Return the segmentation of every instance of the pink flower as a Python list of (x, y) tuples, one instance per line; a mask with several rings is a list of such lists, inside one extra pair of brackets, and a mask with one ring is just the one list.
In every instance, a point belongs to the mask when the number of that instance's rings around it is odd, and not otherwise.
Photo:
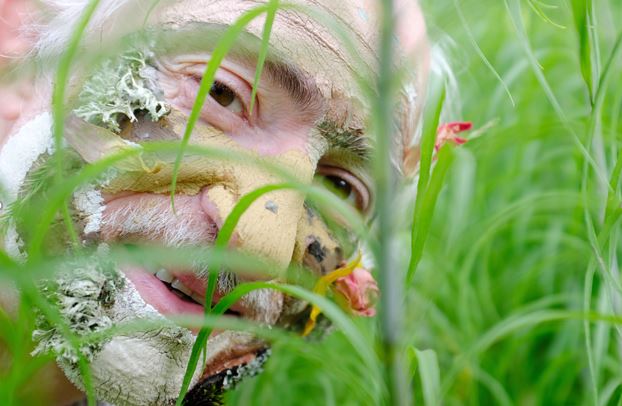
[(470, 130), (472, 127), (472, 122), (451, 122), (444, 124), (440, 125), (437, 131), (437, 137), (435, 147), (436, 152), (447, 142), (452, 142), (456, 145), (461, 145), (467, 142), (467, 139), (457, 136), (459, 133)]
[(376, 282), (370, 272), (363, 268), (357, 266), (353, 272), (346, 276), (340, 278), (335, 281), (335, 289), (344, 297), (347, 304), (352, 313), (361, 316), (372, 317), (377, 313), (374, 307), (379, 294), (379, 289)]

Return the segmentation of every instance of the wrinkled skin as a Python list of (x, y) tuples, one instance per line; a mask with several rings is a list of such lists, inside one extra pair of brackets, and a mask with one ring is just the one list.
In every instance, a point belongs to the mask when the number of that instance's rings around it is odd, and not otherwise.
[[(360, 149), (365, 148), (369, 106), (358, 87), (355, 75), (363, 75), (372, 81), (376, 60), (377, 11), (372, 1), (355, 1), (302, 0), (297, 3), (334, 16), (350, 30), (359, 60), (323, 25), (297, 12), (282, 12), (276, 17), (271, 42), (271, 56), (259, 84), (254, 110), (250, 111), (252, 85), (255, 73), (256, 55), (237, 56), (234, 52), (224, 60), (214, 79), (219, 84), (208, 96), (191, 139), (193, 145), (218, 147), (283, 166), (299, 182), (309, 184), (319, 175), (346, 188), (344, 198), (364, 213), (372, 211), (373, 197), (367, 159)], [(185, 160), (179, 183), (175, 214), (169, 205), (170, 161), (155, 175), (131, 169), (98, 189), (105, 205), (99, 228), (83, 237), (95, 242), (211, 246), (224, 220), (242, 195), (266, 185), (283, 181), (263, 167), (197, 158)], [(215, 299), (231, 290), (231, 284), (251, 280), (284, 281), (283, 271), (291, 264), (302, 264), (317, 277), (334, 270), (351, 254), (296, 191), (286, 190), (268, 193), (252, 205), (239, 222), (230, 246), (274, 263), (274, 272), (261, 275), (238, 275), (234, 282), (221, 279)], [(180, 329), (158, 334), (117, 337), (105, 345), (92, 361), (93, 377), (99, 398), (121, 404), (168, 404), (177, 393), (193, 337), (189, 329)], [(68, 125), (68, 131), (78, 135), (103, 131), (102, 135), (137, 142), (180, 140), (213, 44), (201, 44), (200, 49), (157, 53), (153, 61), (158, 88), (172, 112), (155, 124), (142, 115), (136, 123), (124, 123), (120, 136), (77, 119)], [(127, 320), (134, 313), (150, 317), (203, 313), (196, 300), (204, 299), (206, 280), (200, 270), (167, 268), (168, 277), (177, 279), (194, 301), (179, 297), (150, 270), (128, 264), (119, 266), (127, 282), (109, 311), (112, 321)], [(159, 6), (150, 17), (150, 24), (176, 30), (199, 26), (229, 25), (256, 2), (237, 0), (185, 0)], [(212, 334), (208, 343), (207, 363), (196, 370), (193, 382), (205, 382), (226, 370), (251, 362), (267, 345), (250, 334), (227, 331)], [(398, 35), (400, 60), (417, 71), (412, 86), (423, 92), (427, 62), (423, 22), (418, 6), (406, 1), (398, 3)], [(232, 308), (238, 316), (265, 324), (287, 325), (304, 313), (305, 306), (273, 290), (260, 290), (245, 297)], [(405, 97), (398, 108), (401, 137), (412, 131), (419, 106)], [(22, 124), (41, 110), (46, 103), (39, 99), (21, 119)], [(264, 19), (255, 20), (248, 28), (248, 34), (260, 37)], [(71, 380), (81, 388), (81, 382), (72, 366), (60, 362)], [(91, 160), (77, 141), (70, 142), (87, 162)], [(362, 315), (368, 310), (356, 309)]]

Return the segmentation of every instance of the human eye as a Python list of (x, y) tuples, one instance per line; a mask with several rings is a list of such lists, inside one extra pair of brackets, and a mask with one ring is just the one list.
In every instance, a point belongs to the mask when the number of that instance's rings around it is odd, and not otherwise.
[(221, 106), (236, 114), (242, 114), (244, 111), (244, 107), (241, 98), (237, 95), (235, 91), (225, 84), (221, 82), (215, 81), (212, 86), (209, 93), (210, 97), (217, 103)]
[(370, 193), (368, 188), (359, 178), (343, 168), (327, 165), (320, 165), (316, 172), (315, 178), (317, 183), (321, 185), (341, 199), (354, 207), (358, 210), (363, 213), (367, 212), (370, 206)]
[[(201, 117), (207, 122), (215, 126), (228, 133), (235, 133), (246, 126), (255, 122), (255, 117), (257, 117), (258, 103), (254, 103), (257, 107), (250, 111), (252, 88), (245, 80), (233, 73), (224, 69), (220, 69), (217, 73), (212, 84), (207, 98), (201, 112)], [(201, 82), (201, 76), (194, 76), (195, 86), (195, 96)]]

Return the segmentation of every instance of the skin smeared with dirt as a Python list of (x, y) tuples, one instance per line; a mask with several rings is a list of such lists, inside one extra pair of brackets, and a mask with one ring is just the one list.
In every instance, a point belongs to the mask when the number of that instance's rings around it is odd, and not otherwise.
[[(117, 405), (165, 404), (177, 398), (195, 338), (190, 330), (175, 325), (150, 305), (146, 303), (128, 278), (119, 273), (121, 280), (120, 287), (112, 291), (111, 307), (101, 302), (94, 302), (88, 314), (99, 314), (98, 319), (92, 318), (88, 320), (88, 324), (101, 323), (104, 317), (107, 321), (105, 326), (120, 325), (131, 321), (151, 323), (152, 327), (143, 327), (132, 333), (126, 333), (114, 337), (104, 343), (94, 353), (83, 350), (89, 360), (96, 394), (99, 399), (105, 399)], [(263, 348), (266, 344), (246, 332), (225, 331), (213, 335), (209, 341), (206, 355), (207, 365), (214, 365), (231, 356), (233, 348)], [(84, 390), (83, 384), (75, 357), (59, 356), (57, 361), (72, 382)], [(72, 275), (70, 285), (85, 285), (98, 278), (97, 271), (90, 270), (91, 275), (85, 274)], [(44, 338), (39, 345), (67, 345), (58, 334), (56, 344)], [(192, 384), (196, 382), (203, 373), (203, 367), (199, 366), (193, 376)], [(63, 285), (59, 289), (69, 288), (75, 291), (75, 287)]]

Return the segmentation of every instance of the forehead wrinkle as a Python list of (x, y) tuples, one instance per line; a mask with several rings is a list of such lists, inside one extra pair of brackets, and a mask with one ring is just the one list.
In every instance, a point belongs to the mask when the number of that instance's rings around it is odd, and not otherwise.
[[(340, 14), (334, 11), (334, 7), (330, 7), (317, 0), (310, 0), (308, 2), (317, 7), (337, 21), (341, 25), (348, 28), (348, 33), (354, 36), (355, 38), (354, 44), (359, 44), (364, 49), (364, 53), (369, 56), (372, 63), (377, 64), (378, 60), (375, 50), (373, 46), (360, 29), (357, 29), (354, 24), (354, 18), (348, 21)], [(357, 8), (357, 10), (363, 10), (363, 8)], [(370, 65), (368, 61), (367, 65)]]
[[(343, 43), (343, 39), (337, 36), (310, 16), (294, 10), (289, 10), (281, 15), (281, 21), (283, 26), (306, 37), (309, 41), (296, 44), (313, 54), (320, 60), (326, 59), (327, 55), (323, 51), (333, 56), (334, 60), (341, 64), (350, 76), (349, 80), (356, 81), (362, 77), (371, 78), (374, 71), (373, 67), (377, 61), (373, 49), (363, 37), (335, 13), (323, 7), (318, 2), (318, 7), (322, 8), (324, 12), (344, 27), (348, 28), (347, 34), (356, 36), (358, 40), (350, 43), (351, 47)], [(278, 45), (287, 51), (287, 45), (281, 42)], [(326, 71), (321, 73), (331, 78), (331, 72)], [(313, 43), (315, 46), (308, 45)]]

